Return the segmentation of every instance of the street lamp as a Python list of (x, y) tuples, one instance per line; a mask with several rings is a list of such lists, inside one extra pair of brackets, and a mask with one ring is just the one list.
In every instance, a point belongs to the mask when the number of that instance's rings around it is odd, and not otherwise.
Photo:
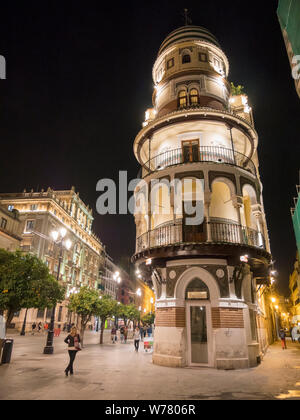
[[(60, 269), (63, 256), (63, 251), (65, 247), (69, 251), (73, 243), (69, 240), (63, 241), (68, 231), (64, 227), (57, 231), (50, 232), (55, 245), (58, 245), (60, 250), (59, 255), (59, 260), (57, 274), (57, 281), (59, 282)], [(54, 305), (52, 311), (50, 325), (48, 332), (46, 345), (44, 348), (44, 354), (53, 354), (54, 350), (53, 343), (54, 330), (55, 314), (56, 305)]]

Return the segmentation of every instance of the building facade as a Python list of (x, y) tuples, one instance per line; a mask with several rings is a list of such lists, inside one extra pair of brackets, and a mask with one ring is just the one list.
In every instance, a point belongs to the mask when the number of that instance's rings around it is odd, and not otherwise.
[[(87, 286), (93, 289), (99, 289), (99, 272), (105, 264), (105, 249), (99, 238), (92, 231), (93, 218), (91, 209), (83, 203), (75, 189), (64, 191), (55, 191), (50, 188), (46, 191), (36, 192), (32, 191), (20, 193), (0, 194), (0, 204), (7, 214), (19, 214), (20, 232), (20, 249), (24, 252), (34, 254), (46, 263), (51, 274), (57, 279), (59, 256), (59, 250), (51, 238), (51, 232), (63, 228), (67, 231), (66, 238), (72, 241), (72, 246), (70, 250), (65, 249), (60, 269), (59, 281), (66, 287), (67, 294), (83, 286)], [(67, 300), (57, 306), (55, 318), (56, 325), (66, 322), (77, 322), (75, 315), (67, 312)], [(51, 309), (47, 310), (32, 309), (28, 311), (27, 319), (28, 327), (34, 321), (49, 321), (51, 316)], [(17, 328), (21, 328), (23, 322), (25, 309), (16, 315), (12, 322)]]
[(5, 249), (9, 251), (13, 251), (17, 250), (20, 246), (22, 238), (21, 237), (21, 224), (18, 211), (12, 211), (8, 210), (8, 208), (0, 206), (0, 248)]
[(299, 254), (297, 251), (296, 261), (294, 265), (294, 269), (292, 274), (290, 275), (289, 284), (290, 293), (291, 311), (291, 315), (290, 319), (292, 324), (295, 325), (300, 325), (300, 273), (299, 258)]
[(268, 341), (265, 318), (258, 301), (257, 290), (268, 281), (271, 258), (267, 227), (263, 203), (257, 151), (258, 135), (254, 126), (253, 115), (246, 95), (232, 96), (228, 81), (229, 63), (216, 38), (206, 29), (195, 26), (185, 26), (172, 32), (161, 45), (153, 69), (154, 88), (152, 109), (147, 110), (145, 123), (134, 141), (134, 153), (141, 166), (141, 181), (135, 192), (137, 206), (135, 214), (136, 228), (136, 250), (133, 260), (139, 270), (150, 274), (156, 294), (156, 321), (153, 363), (166, 366), (204, 366), (222, 369), (246, 368), (257, 365), (262, 356)]
[(277, 12), (288, 56), (292, 70), (292, 75), (295, 81), (296, 90), (300, 98), (300, 4), (299, 0), (279, 0)]

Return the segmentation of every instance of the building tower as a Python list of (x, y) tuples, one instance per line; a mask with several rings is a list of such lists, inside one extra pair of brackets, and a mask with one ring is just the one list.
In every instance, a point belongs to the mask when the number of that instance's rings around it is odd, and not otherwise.
[[(229, 63), (216, 38), (207, 30), (202, 27), (187, 25), (172, 32), (161, 45), (153, 69), (154, 88), (152, 109), (147, 110), (145, 123), (134, 141), (134, 153), (141, 166), (141, 181), (135, 192), (137, 208), (135, 215), (136, 225), (136, 250), (133, 261), (145, 276), (150, 273), (156, 296), (156, 317), (153, 362), (160, 365), (181, 367), (198, 365), (219, 368), (244, 368), (257, 365), (267, 342), (262, 314), (259, 308), (256, 291), (267, 282), (271, 257), (263, 203), (257, 152), (258, 138), (247, 96), (237, 91), (232, 94), (228, 81)], [(189, 221), (198, 208), (200, 216), (196, 224)]]

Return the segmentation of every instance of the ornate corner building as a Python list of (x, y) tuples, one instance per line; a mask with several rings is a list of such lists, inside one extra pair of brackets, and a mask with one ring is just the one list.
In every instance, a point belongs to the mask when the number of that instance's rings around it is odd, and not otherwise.
[[(271, 260), (269, 240), (263, 203), (257, 151), (258, 135), (254, 126), (252, 111), (245, 94), (232, 96), (228, 81), (229, 63), (216, 38), (206, 29), (195, 26), (184, 26), (172, 32), (161, 45), (153, 69), (154, 88), (152, 109), (147, 110), (146, 119), (134, 142), (134, 153), (141, 166), (141, 181), (135, 192), (139, 210), (135, 213), (136, 229), (136, 250), (133, 260), (138, 268), (151, 275), (156, 297), (156, 323), (153, 363), (166, 366), (207, 366), (221, 369), (244, 368), (257, 365), (268, 341), (264, 318), (259, 307), (256, 291), (266, 283)], [(203, 218), (195, 225), (190, 225), (186, 203), (202, 208)], [(176, 191), (177, 179), (183, 184), (179, 209)], [(141, 198), (142, 185), (147, 187), (148, 193)]]

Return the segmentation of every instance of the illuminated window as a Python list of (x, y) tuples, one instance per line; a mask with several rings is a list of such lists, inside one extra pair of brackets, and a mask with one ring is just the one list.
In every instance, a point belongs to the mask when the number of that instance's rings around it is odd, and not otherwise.
[(30, 210), (32, 211), (36, 211), (38, 207), (37, 204), (34, 204), (30, 206)]
[(27, 220), (26, 225), (26, 232), (31, 232), (34, 228), (34, 221), (32, 220)]
[(191, 62), (191, 56), (188, 54), (186, 54), (182, 56), (182, 64), (186, 64)]
[(186, 107), (187, 105), (187, 95), (185, 91), (180, 91), (179, 94), (178, 106), (181, 108), (182, 107)]
[(198, 105), (199, 103), (199, 95), (197, 89), (191, 89), (190, 94), (190, 104), (193, 105)]

